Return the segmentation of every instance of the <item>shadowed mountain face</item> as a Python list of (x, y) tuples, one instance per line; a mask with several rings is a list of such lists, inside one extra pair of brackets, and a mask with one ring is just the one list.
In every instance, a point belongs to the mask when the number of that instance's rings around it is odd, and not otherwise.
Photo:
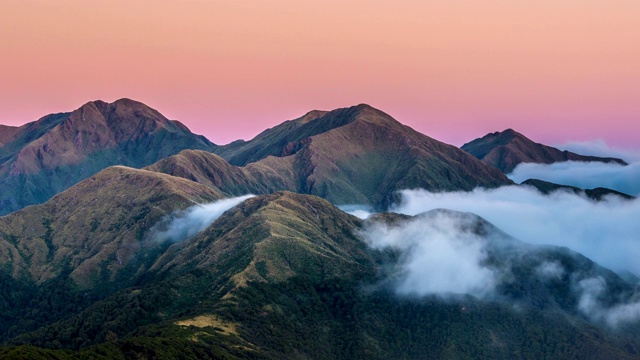
[(49, 115), (20, 127), (0, 127), (0, 214), (6, 214), (29, 205), (42, 203), (61, 191), (111, 165), (122, 165), (136, 167), (145, 166), (185, 149), (211, 149), (216, 147), (203, 137), (193, 134), (183, 125), (178, 122), (168, 120), (158, 112), (141, 103), (126, 99), (122, 99), (110, 104), (100, 101), (89, 102), (73, 112)]
[[(476, 187), (494, 187), (513, 183), (502, 173), (455, 147), (435, 140), (399, 123), (388, 115), (367, 105), (358, 106), (326, 112), (312, 112), (296, 120), (288, 121), (264, 132), (249, 142), (237, 142), (216, 148), (214, 152), (229, 161), (233, 167), (221, 163), (221, 159), (204, 153), (188, 152), (164, 160), (148, 168), (155, 171), (160, 171), (214, 185), (224, 192), (236, 195), (238, 189), (261, 193), (277, 190), (286, 190), (319, 196), (335, 204), (368, 204), (380, 209), (388, 207), (395, 199), (396, 191), (409, 188), (422, 188), (435, 191), (471, 190)], [(231, 181), (226, 184), (224, 177)]]
[(612, 162), (627, 165), (623, 160), (615, 158), (590, 156), (579, 155), (568, 151), (562, 151), (553, 147), (534, 142), (523, 135), (511, 129), (508, 129), (502, 132), (491, 133), (481, 138), (476, 139), (462, 146), (461, 148), (484, 162), (497, 168), (506, 173), (510, 173), (519, 163), (537, 163), (550, 164), (555, 162), (570, 161), (583, 161), (587, 162), (594, 161), (609, 163)]

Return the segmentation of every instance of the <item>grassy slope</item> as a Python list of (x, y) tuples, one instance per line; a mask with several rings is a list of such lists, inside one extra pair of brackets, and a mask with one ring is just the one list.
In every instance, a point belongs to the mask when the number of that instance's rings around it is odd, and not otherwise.
[(220, 194), (208, 187), (168, 175), (122, 167), (111, 167), (60, 194), (42, 205), (32, 206), (0, 218), (0, 277), (4, 288), (0, 295), (0, 339), (5, 339), (76, 313), (118, 290), (136, 283), (168, 245), (151, 242), (146, 234), (150, 227), (170, 212), (201, 202), (208, 202), (219, 198)]

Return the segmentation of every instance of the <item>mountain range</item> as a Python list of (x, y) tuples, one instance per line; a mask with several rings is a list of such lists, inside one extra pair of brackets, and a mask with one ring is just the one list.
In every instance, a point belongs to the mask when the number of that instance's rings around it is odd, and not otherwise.
[[(267, 130), (250, 140), (217, 146), (141, 103), (124, 99), (112, 103), (92, 102), (71, 113), (52, 115), (19, 128), (0, 127), (0, 147), (6, 166), (21, 169), (14, 177), (2, 173), (2, 186), (16, 186), (19, 175), (33, 184), (48, 181), (61, 186), (22, 192), (4, 192), (3, 212), (11, 214), (0, 217), (0, 355), (4, 358), (168, 358), (251, 359), (464, 358), (640, 358), (640, 324), (618, 319), (612, 311), (637, 306), (638, 285), (567, 248), (526, 244), (516, 240), (477, 215), (441, 209), (413, 216), (382, 212), (363, 220), (342, 211), (335, 205), (358, 204), (385, 211), (394, 203), (396, 190), (418, 187), (435, 191), (461, 191), (514, 184), (500, 170), (459, 149), (423, 135), (368, 105), (310, 113)], [(463, 258), (473, 249), (480, 273), (489, 277), (483, 292), (414, 292), (412, 257), (420, 248), (405, 229), (420, 229), (419, 235), (441, 230), (447, 224), (446, 233), (464, 245), (455, 258)], [(559, 186), (533, 180), (525, 183), (548, 193)], [(219, 207), (221, 215), (211, 216), (212, 210), (203, 203)], [(375, 245), (380, 236), (399, 241)], [(428, 272), (418, 274), (419, 279), (441, 276)], [(230, 199), (252, 193), (257, 197)]]

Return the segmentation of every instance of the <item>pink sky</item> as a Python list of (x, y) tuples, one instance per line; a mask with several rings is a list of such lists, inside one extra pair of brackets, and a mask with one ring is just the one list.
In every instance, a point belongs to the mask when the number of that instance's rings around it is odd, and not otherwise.
[(328, 109), (366, 103), (383, 110), (400, 121), (439, 140), (458, 145), (486, 133), (512, 127), (535, 140), (551, 144), (600, 138), (615, 146), (637, 147), (640, 130), (640, 1), (634, 0), (525, 0), (343, 1), (257, 0), (209, 1), (201, 0), (165, 1), (3, 0), (0, 15), (0, 123), (17, 125), (32, 121), (48, 113), (70, 111), (93, 99), (111, 101), (124, 97), (140, 100), (221, 145), (237, 138), (249, 139), (265, 128), (299, 116), (312, 109)]

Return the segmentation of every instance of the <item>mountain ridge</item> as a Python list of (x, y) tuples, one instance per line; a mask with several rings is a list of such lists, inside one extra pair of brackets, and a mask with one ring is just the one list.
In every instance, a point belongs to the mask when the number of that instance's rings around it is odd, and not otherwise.
[[(403, 125), (387, 114), (366, 104), (325, 112), (318, 112), (285, 122), (263, 132), (248, 142), (238, 142), (215, 148), (214, 153), (226, 159), (233, 167), (221, 164), (219, 158), (201, 153), (199, 157), (210, 157), (206, 162), (195, 158), (193, 153), (189, 153), (193, 160), (206, 167), (205, 163), (217, 163), (239, 177), (235, 182), (250, 184), (252, 192), (263, 193), (257, 184), (270, 184), (266, 187), (272, 190), (285, 190), (320, 196), (336, 204), (366, 204), (382, 210), (394, 202), (397, 190), (420, 187), (435, 191), (471, 190), (477, 186), (492, 187), (513, 183), (499, 171), (484, 164), (457, 147), (440, 142)], [(210, 183), (217, 182), (205, 180), (205, 172), (217, 178), (210, 169), (199, 169), (197, 164), (186, 165), (184, 153), (182, 157), (169, 157), (147, 168)]]
[(609, 163), (617, 163), (623, 165), (628, 165), (625, 161), (621, 159), (610, 157), (601, 157), (580, 155), (566, 150), (562, 151), (553, 147), (534, 142), (523, 135), (512, 129), (507, 129), (501, 132), (490, 133), (465, 144), (461, 148), (481, 160), (485, 163), (496, 167), (505, 173), (510, 173), (518, 164), (528, 162), (548, 164), (561, 161), (593, 161)]

